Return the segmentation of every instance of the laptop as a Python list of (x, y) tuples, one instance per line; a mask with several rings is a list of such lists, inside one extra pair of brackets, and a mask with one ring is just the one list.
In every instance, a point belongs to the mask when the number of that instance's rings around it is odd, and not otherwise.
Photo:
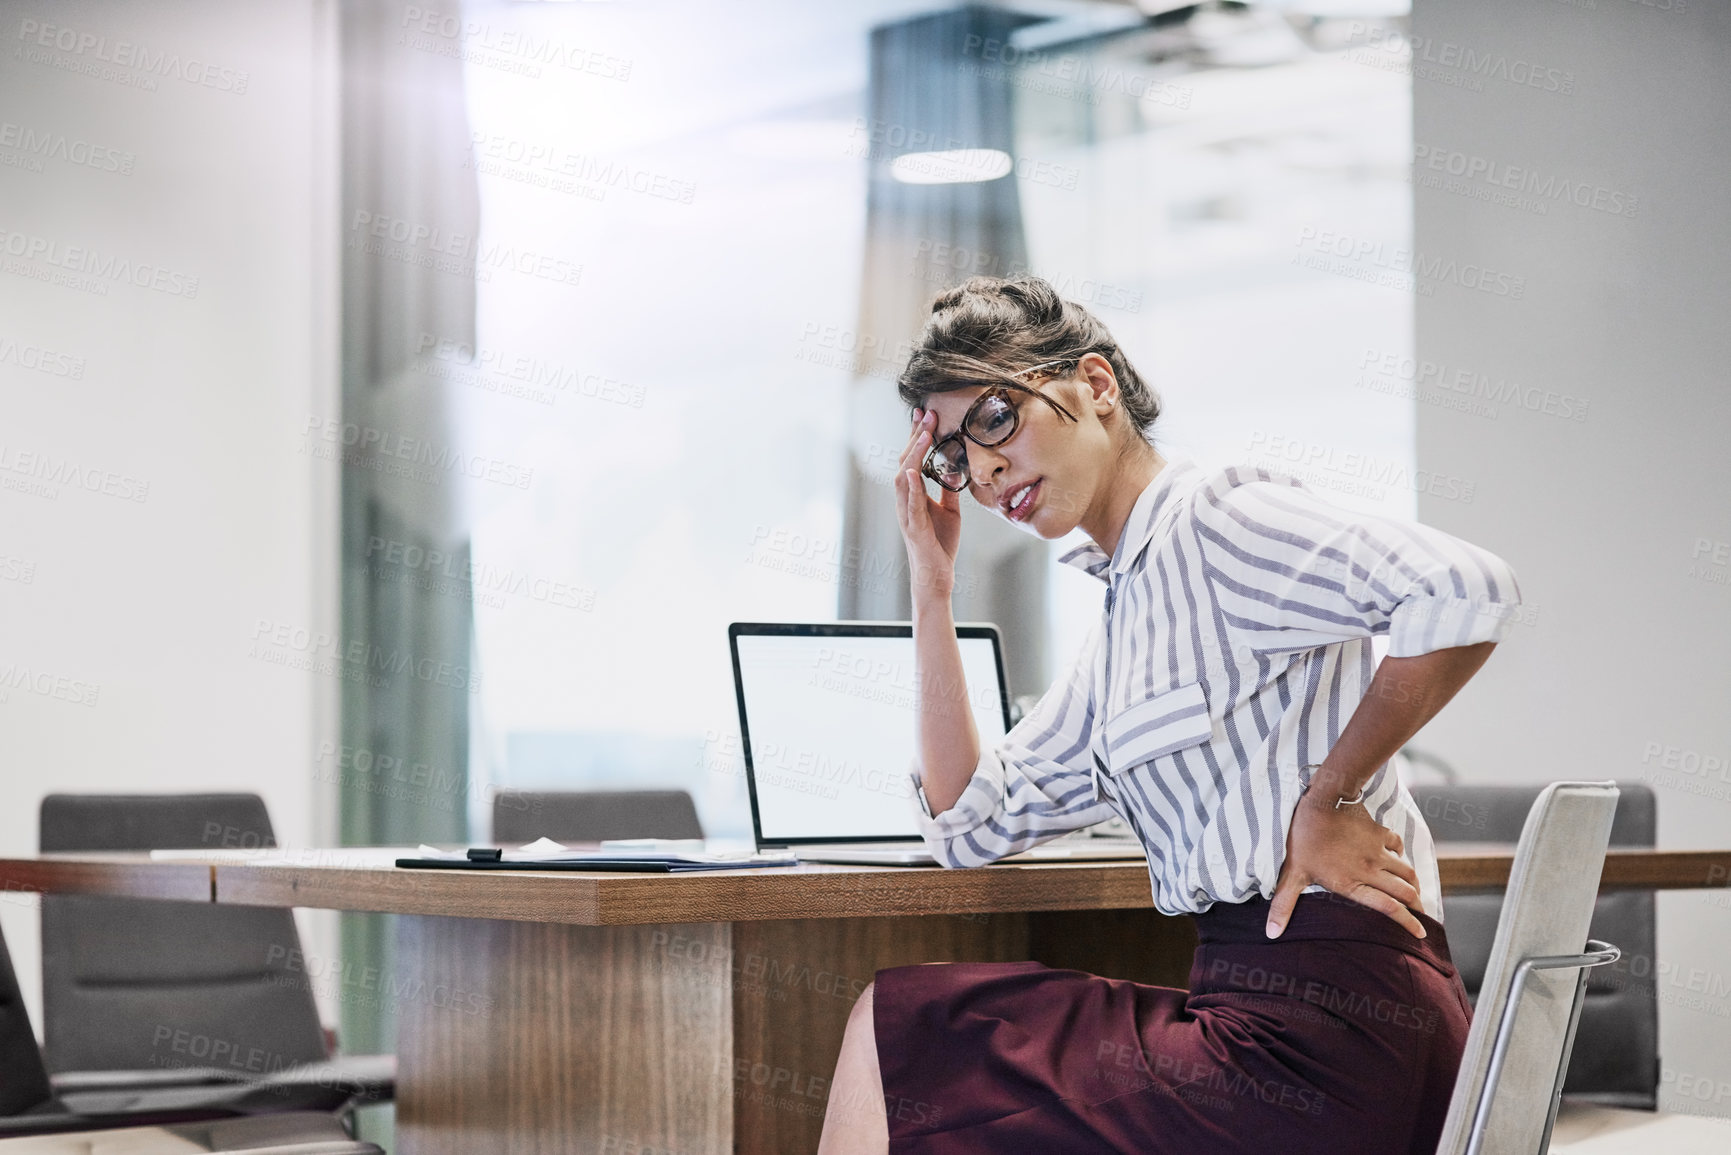
[[(758, 849), (792, 849), (803, 861), (858, 864), (936, 865), (919, 834), (913, 785), (907, 772), (915, 756), (915, 655), (911, 622), (830, 622), (824, 624), (732, 622), (729, 637), (755, 840)], [(982, 746), (995, 746), (1010, 730), (1009, 704), (998, 631), (992, 624), (957, 624), (968, 702)], [(1006, 862), (1143, 859), (1146, 852), (1132, 835), (1102, 833), (1111, 823), (1068, 834), (1002, 859)]]

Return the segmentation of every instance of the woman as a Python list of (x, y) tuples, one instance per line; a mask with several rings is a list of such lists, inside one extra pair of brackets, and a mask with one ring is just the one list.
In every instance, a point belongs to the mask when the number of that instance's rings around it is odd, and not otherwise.
[[(1243, 467), (1210, 472), (1162, 456), (1147, 438), (1159, 404), (1099, 321), (1037, 278), (974, 278), (937, 298), (928, 327), (897, 384), (915, 419), (896, 482), (898, 515), (916, 582), (912, 613), (922, 687), (963, 684), (950, 603), (963, 488), (1009, 521), (1049, 540), (1081, 528), (1091, 541), (1061, 558), (1106, 583), (1103, 615), (1069, 671), (995, 749), (982, 749), (968, 710), (932, 691), (919, 701), (917, 787), (922, 831), (936, 858), (952, 867), (977, 866), (1062, 833), (1119, 815), (1146, 846), (1155, 907), (1195, 917), (1199, 939), (1187, 992), (1024, 963), (936, 964), (882, 969), (851, 1013), (819, 1152), (1129, 1152), (1430, 1153), (1439, 1135), (1468, 1026), (1469, 1007), (1445, 945), (1435, 856), (1424, 820), (1388, 761), (1488, 658), (1520, 596), (1513, 572), (1499, 558), (1430, 527), (1339, 510), (1286, 477)], [(1375, 663), (1372, 636), (1389, 637), (1387, 657)], [(885, 1101), (919, 1110), (858, 1109)], [(920, 475), (941, 485), (934, 501)]]

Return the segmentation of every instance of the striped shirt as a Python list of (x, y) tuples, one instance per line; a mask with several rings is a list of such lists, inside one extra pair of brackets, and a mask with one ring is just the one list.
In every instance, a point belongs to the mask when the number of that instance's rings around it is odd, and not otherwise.
[[(921, 834), (937, 861), (954, 868), (978, 865), (1117, 815), (1126, 821), (1146, 849), (1155, 908), (1169, 914), (1205, 911), (1213, 903), (1272, 897), (1285, 854), (1287, 832), (1300, 791), (1299, 767), (1322, 762), (1368, 688), (1375, 666), (1371, 637), (1386, 634), (1393, 658), (1503, 638), (1520, 597), (1515, 575), (1501, 558), (1430, 526), (1342, 510), (1287, 476), (1242, 466), (1207, 473), (1182, 458), (1164, 464), (1134, 505), (1112, 557), (1091, 541), (1060, 557), (1107, 584), (1103, 611), (1069, 670), (994, 748), (985, 748), (958, 803), (934, 817), (924, 797), (917, 755), (911, 770)], [(1420, 809), (1387, 762), (1367, 782), (1364, 803), (1376, 821), (1402, 834), (1405, 857), (1418, 874), (1422, 909), (1440, 922), (1442, 910), (1434, 846)]]

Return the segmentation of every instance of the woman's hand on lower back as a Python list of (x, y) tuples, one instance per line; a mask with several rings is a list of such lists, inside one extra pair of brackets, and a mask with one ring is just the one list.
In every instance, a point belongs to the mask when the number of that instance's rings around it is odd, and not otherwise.
[(935, 417), (928, 411), (920, 411), (899, 462), (895, 485), (898, 521), (907, 549), (913, 600), (916, 604), (933, 594), (947, 600), (954, 587), (954, 565), (959, 545), (961, 516), (959, 494), (939, 486), (940, 498), (934, 501), (927, 493), (920, 470), (931, 443)]
[(1270, 939), (1281, 935), (1301, 891), (1313, 883), (1389, 916), (1417, 937), (1425, 937), (1424, 929), (1410, 909), (1420, 903), (1416, 871), (1401, 857), (1402, 841), (1398, 834), (1376, 822), (1361, 803), (1336, 807), (1331, 795), (1308, 792), (1301, 796), (1288, 833), (1286, 854), (1271, 903), (1267, 932)]

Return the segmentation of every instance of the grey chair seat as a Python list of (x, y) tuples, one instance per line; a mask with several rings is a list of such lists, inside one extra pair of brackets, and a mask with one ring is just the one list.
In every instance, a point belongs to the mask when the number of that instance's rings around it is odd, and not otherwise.
[(381, 1147), (351, 1139), (333, 1117), (315, 1114), (284, 1114), (146, 1127), (128, 1127), (99, 1131), (74, 1131), (23, 1138), (0, 1139), (0, 1155), (186, 1155), (190, 1153), (248, 1152), (252, 1155), (383, 1155)]

